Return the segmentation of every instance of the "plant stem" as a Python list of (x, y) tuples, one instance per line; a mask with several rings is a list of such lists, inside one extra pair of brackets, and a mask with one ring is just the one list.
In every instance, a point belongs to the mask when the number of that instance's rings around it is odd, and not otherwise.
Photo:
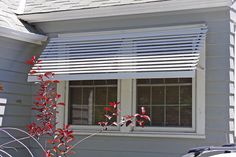
[(0, 152), (2, 152), (7, 155), (7, 156), (12, 157), (10, 154), (5, 151), (4, 151), (0, 149)]
[[(1, 145), (0, 144), (0, 148), (5, 146), (6, 145), (16, 142), (16, 140), (12, 140), (12, 141), (7, 142)], [(21, 141), (27, 139), (32, 138), (29, 136), (25, 137), (24, 137), (17, 139), (17, 140)]]
[(84, 138), (76, 143), (70, 148), (64, 153), (66, 154), (67, 153), (81, 143), (86, 140), (102, 132), (102, 130), (100, 130), (100, 131), (92, 134)]
[(4, 129), (0, 129), (0, 131), (2, 131), (8, 135), (19, 143), (26, 148), (29, 153), (32, 157), (34, 157), (33, 153), (32, 153), (28, 147), (23, 143), (15, 138), (15, 137), (5, 130)]
[(36, 142), (41, 148), (45, 153), (46, 151), (43, 147), (39, 142), (36, 138), (35, 140), (35, 137), (34, 137), (25, 131), (17, 128), (9, 127), (3, 127), (5, 128), (0, 128), (1, 131), (1, 129), (10, 130), (16, 130), (20, 132), (22, 132), (26, 134)]

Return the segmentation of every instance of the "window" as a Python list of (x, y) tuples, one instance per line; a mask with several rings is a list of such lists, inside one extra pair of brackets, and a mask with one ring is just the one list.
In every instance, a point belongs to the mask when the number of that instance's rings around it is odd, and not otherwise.
[[(145, 106), (152, 120), (145, 128), (138, 127), (126, 129), (128, 128), (119, 127), (119, 132), (137, 134), (154, 132), (155, 135), (164, 132), (173, 133), (193, 134), (199, 136), (204, 136), (205, 132), (205, 43), (207, 28), (206, 24), (194, 24), (196, 25), (171, 26), (156, 28), (150, 28), (97, 32), (64, 34), (60, 34), (56, 37), (50, 38), (49, 43), (40, 57), (41, 63), (32, 68), (35, 69), (42, 67), (40, 72), (53, 71), (56, 79), (65, 81), (58, 86), (59, 93), (64, 93), (63, 101), (67, 104), (65, 110), (61, 108), (64, 115), (57, 115), (60, 125), (67, 124), (72, 124), (75, 129), (80, 129), (86, 126), (86, 130), (95, 128), (98, 121), (104, 120), (104, 113), (103, 109), (108, 102), (117, 100), (121, 102), (121, 115), (129, 115), (137, 112), (141, 106)], [(29, 76), (29, 80), (34, 80), (36, 76)]]
[[(149, 116), (150, 114), (151, 121), (143, 128), (138, 126), (133, 129), (122, 128), (112, 128), (111, 131), (114, 130), (121, 132), (137, 133), (160, 132), (180, 132), (199, 133), (204, 132), (204, 113), (204, 94), (201, 87), (202, 83), (201, 81), (202, 77), (195, 78), (163, 78), (141, 79), (102, 80), (68, 81), (67, 86), (67, 107), (68, 111), (65, 112), (65, 122), (72, 125), (76, 129), (89, 130), (98, 128), (97, 122), (105, 120), (104, 115), (105, 114), (104, 107), (111, 101), (120, 101), (122, 106), (121, 109), (121, 115), (125, 115), (140, 112), (141, 106), (144, 106)], [(201, 70), (199, 70), (198, 76)], [(116, 122), (116, 119), (112, 120)]]
[[(69, 117), (69, 124), (74, 125), (96, 125), (101, 121), (105, 121), (104, 115), (105, 115), (104, 107), (110, 102), (117, 101), (117, 80), (98, 80), (94, 81), (92, 80), (89, 80), (85, 81), (70, 81), (69, 84)], [(113, 121), (117, 121), (114, 118)]]
[(147, 126), (158, 127), (192, 127), (192, 78), (185, 78), (181, 79), (177, 78), (173, 78), (169, 79), (137, 79), (136, 109), (138, 113), (142, 105), (146, 108), (146, 112), (150, 115), (151, 121)]

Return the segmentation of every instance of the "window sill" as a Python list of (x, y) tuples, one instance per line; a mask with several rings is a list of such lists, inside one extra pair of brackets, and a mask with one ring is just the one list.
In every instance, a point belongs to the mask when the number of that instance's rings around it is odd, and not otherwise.
[[(147, 132), (135, 132), (123, 133), (119, 131), (104, 131), (104, 132), (96, 134), (96, 136), (106, 136), (129, 137), (145, 137), (150, 138), (148, 137), (154, 138), (152, 137), (161, 138), (173, 138), (196, 139), (205, 139), (206, 137), (206, 136), (202, 134), (192, 133), (183, 133), (165, 132), (157, 132), (153, 133)], [(89, 130), (74, 130), (75, 135), (89, 135), (97, 133), (93, 130), (87, 131)]]

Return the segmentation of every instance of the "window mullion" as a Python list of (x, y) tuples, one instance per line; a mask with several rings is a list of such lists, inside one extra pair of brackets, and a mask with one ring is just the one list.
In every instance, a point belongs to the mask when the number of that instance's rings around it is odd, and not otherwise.
[[(132, 113), (133, 99), (132, 101), (133, 97), (132, 91), (133, 91), (132, 79), (122, 79), (121, 82), (121, 104), (123, 104), (119, 107), (121, 107), (121, 116), (123, 116), (130, 115)], [(130, 127), (126, 127), (125, 125), (121, 127), (121, 132), (130, 132), (132, 128)]]
[(178, 86), (179, 92), (178, 90), (179, 99), (178, 103), (179, 113), (178, 112), (179, 116), (179, 126), (181, 126), (181, 109), (180, 105), (181, 107), (180, 97), (180, 93), (181, 89), (180, 91), (181, 85)]
[(166, 126), (166, 84), (164, 87), (164, 126)]
[[(57, 110), (58, 114), (56, 114), (56, 120), (58, 123), (56, 124), (56, 128), (63, 128), (64, 124), (65, 110), (64, 106), (57, 106), (56, 112)], [(65, 102), (66, 96), (65, 97), (66, 92), (65, 87), (66, 89), (66, 83), (67, 82), (63, 81), (58, 84), (57, 85), (57, 89), (56, 89), (59, 94), (60, 91), (61, 95), (61, 96), (58, 101), (61, 102)]]
[[(151, 84), (150, 89), (150, 102), (149, 107), (150, 105), (150, 111), (149, 109), (150, 113), (150, 116), (151, 120), (153, 118), (152, 115), (153, 117), (152, 112), (153, 105), (152, 100), (152, 96), (153, 92), (152, 94), (153, 89), (152, 88), (153, 86)], [(150, 123), (151, 127), (152, 125), (152, 120)]]

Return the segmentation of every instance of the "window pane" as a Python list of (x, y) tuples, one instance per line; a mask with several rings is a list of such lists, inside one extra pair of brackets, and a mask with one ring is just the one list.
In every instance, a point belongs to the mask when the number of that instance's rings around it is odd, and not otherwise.
[(187, 127), (191, 127), (192, 125), (192, 107), (190, 106), (181, 106), (180, 108), (180, 112), (181, 126)]
[[(137, 84), (137, 107), (145, 105), (148, 106), (148, 112), (150, 112), (149, 117), (150, 115), (151, 121), (150, 126), (155, 126), (164, 127), (162, 126), (171, 127), (192, 127), (192, 78), (168, 78), (166, 79), (150, 79), (150, 83), (147, 78), (136, 82), (142, 83), (144, 84)], [(145, 83), (146, 80), (146, 85)]]
[[(104, 115), (105, 115), (104, 107), (110, 101), (117, 101), (117, 80), (114, 80), (110, 81), (111, 85), (107, 85), (108, 81), (104, 80), (95, 81), (91, 80), (88, 80), (84, 81), (73, 81), (74, 83), (71, 83), (72, 81), (70, 81), (69, 85), (71, 85), (69, 88), (69, 118), (69, 123), (75, 125), (96, 125), (100, 121), (104, 121), (105, 119)], [(116, 121), (116, 117), (111, 120)]]
[(80, 88), (70, 88), (70, 91), (69, 92), (71, 96), (70, 98), (70, 102), (73, 104), (82, 104), (82, 89)]
[(137, 84), (150, 84), (150, 79), (138, 79), (137, 82)]
[(151, 120), (152, 126), (164, 126), (164, 107), (162, 106), (154, 106), (156, 107), (152, 107), (152, 115)]
[(140, 105), (149, 105), (150, 103), (150, 87), (137, 87), (137, 104)]
[(82, 83), (82, 81), (71, 81), (70, 80), (69, 85), (81, 85)]
[(164, 84), (164, 79), (151, 79), (151, 84)]
[(167, 108), (166, 106), (166, 126), (174, 126), (172, 127), (176, 126), (179, 126), (179, 107), (168, 106)]
[(178, 78), (167, 78), (169, 79), (165, 79), (165, 83), (167, 84), (174, 83), (178, 83)]
[(88, 116), (89, 118), (88, 114), (89, 116), (89, 106), (79, 105), (73, 105), (72, 114), (73, 124), (80, 125), (84, 124), (88, 124), (92, 123), (90, 122)]
[(117, 100), (117, 88), (115, 87), (108, 87), (108, 102), (116, 102)]
[(164, 87), (162, 86), (158, 86), (156, 87), (152, 87), (152, 105), (158, 105), (162, 104), (163, 106), (164, 102)]
[[(146, 114), (147, 115), (149, 115), (150, 117), (151, 119), (151, 117), (150, 112), (151, 114), (150, 109), (152, 109), (148, 106), (141, 106), (145, 108)], [(141, 107), (140, 105), (137, 109), (137, 113), (139, 113), (140, 115), (141, 111)], [(145, 122), (145, 126), (150, 126), (151, 124), (151, 122), (147, 121)], [(138, 124), (135, 125), (140, 126)]]
[(83, 88), (83, 105), (90, 105), (88, 104), (92, 105), (93, 104), (94, 90), (93, 88), (85, 88), (87, 87)]
[(82, 85), (93, 85), (93, 82), (95, 81), (89, 80), (84, 80), (83, 82), (82, 80)]
[(106, 106), (96, 106), (95, 109), (94, 113), (95, 117), (94, 120), (94, 124), (98, 124), (98, 122), (102, 122), (106, 121), (105, 117), (103, 116), (107, 113), (104, 111), (104, 107)]
[(192, 78), (182, 78), (178, 80), (181, 82), (179, 83), (192, 83)]
[(107, 80), (107, 84), (112, 85), (116, 85), (117, 84), (117, 80)]
[(180, 89), (180, 103), (183, 104), (192, 104), (192, 86), (181, 86)]
[(96, 87), (95, 90), (95, 105), (104, 105), (108, 102), (106, 102), (107, 94), (107, 88), (105, 87)]
[(96, 85), (105, 85), (106, 84), (106, 80), (95, 80), (94, 83)]
[(166, 89), (166, 104), (179, 104), (179, 86), (167, 86)]

